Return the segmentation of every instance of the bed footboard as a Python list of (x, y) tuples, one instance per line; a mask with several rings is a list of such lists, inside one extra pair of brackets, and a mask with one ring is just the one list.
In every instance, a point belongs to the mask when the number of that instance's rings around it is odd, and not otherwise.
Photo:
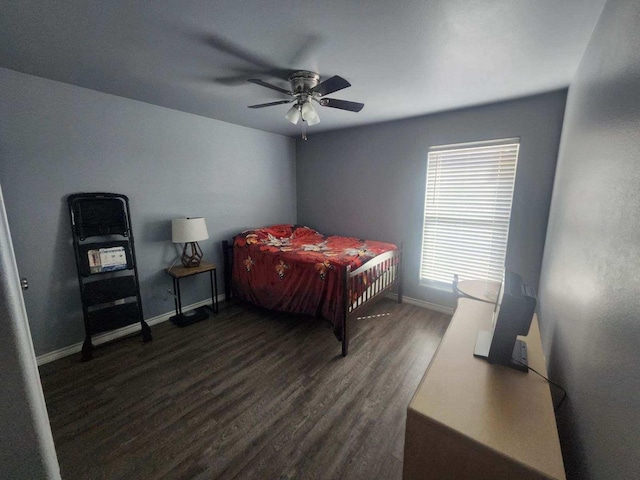
[[(347, 357), (349, 341), (348, 323), (351, 318), (364, 315), (365, 311), (383, 298), (392, 288), (396, 288), (398, 303), (402, 303), (402, 258), (403, 250), (401, 244), (400, 248), (383, 253), (371, 259), (361, 266), (352, 271), (350, 266), (345, 267), (343, 290), (342, 335), (340, 339), (342, 343), (342, 355)], [(224, 280), (225, 300), (230, 300), (233, 294), (232, 283), (233, 251), (233, 243), (223, 240), (222, 244), (224, 268)]]
[(398, 303), (402, 303), (402, 277), (401, 273), (402, 265), (402, 244), (399, 249), (383, 253), (373, 258), (358, 268), (352, 271), (350, 266), (346, 267), (344, 278), (344, 309), (342, 323), (342, 355), (346, 356), (348, 352), (349, 337), (348, 332), (348, 319), (362, 314), (364, 310), (372, 306), (385, 296), (393, 287), (397, 286)]

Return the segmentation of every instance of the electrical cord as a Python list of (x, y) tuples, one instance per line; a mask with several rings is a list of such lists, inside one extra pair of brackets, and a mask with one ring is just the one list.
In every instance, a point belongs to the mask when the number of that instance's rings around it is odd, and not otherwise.
[(562, 391), (562, 397), (556, 406), (554, 406), (554, 412), (555, 414), (565, 401), (567, 397), (567, 393), (565, 389), (561, 386), (543, 375), (531, 367), (513, 358), (512, 357), (512, 361), (526, 367), (527, 368), (532, 371), (545, 380), (550, 384), (558, 388)]

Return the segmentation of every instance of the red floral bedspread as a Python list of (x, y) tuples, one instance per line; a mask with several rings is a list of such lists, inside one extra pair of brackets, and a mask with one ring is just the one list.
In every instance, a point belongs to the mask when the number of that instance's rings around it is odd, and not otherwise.
[(351, 265), (353, 270), (377, 255), (398, 248), (393, 244), (347, 237), (332, 236), (326, 237), (311, 228), (292, 225), (278, 225), (259, 229), (246, 231), (234, 237), (232, 284), (235, 297), (274, 310), (320, 316), (332, 322), (336, 335), (341, 338), (342, 330), (344, 266)]

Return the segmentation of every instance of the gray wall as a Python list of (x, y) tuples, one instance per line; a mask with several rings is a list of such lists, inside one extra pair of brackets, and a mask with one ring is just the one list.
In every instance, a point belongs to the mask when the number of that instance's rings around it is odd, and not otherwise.
[(640, 449), (637, 442), (640, 429), (640, 220), (640, 3), (636, 0), (609, 0), (605, 7), (569, 92), (545, 250), (540, 289), (540, 314), (543, 337), (551, 374), (568, 389), (568, 403), (560, 412), (559, 425), (569, 478), (618, 479), (638, 478), (640, 470)]
[(508, 102), (377, 125), (315, 135), (311, 132), (307, 141), (297, 140), (297, 157), (298, 221), (321, 231), (394, 242), (405, 241), (405, 295), (440, 305), (451, 306), (450, 292), (420, 286), (419, 277), (427, 155), (429, 146), (513, 137), (520, 137), (520, 150), (506, 263), (507, 267), (520, 273), (527, 282), (537, 287), (566, 96), (565, 90)]
[[(221, 263), (219, 241), (249, 226), (296, 221), (295, 158), (295, 141), (289, 138), (101, 93), (0, 68), (0, 176), (20, 274), (28, 278), (30, 285), (25, 298), (36, 353), (40, 355), (82, 341), (84, 332), (66, 199), (67, 194), (84, 191), (105, 191), (126, 194), (130, 199), (145, 318), (172, 311), (171, 280), (162, 271), (176, 258), (176, 249), (170, 242), (170, 219), (183, 216), (205, 216), (211, 238), (201, 243), (206, 259)], [(184, 305), (210, 297), (207, 277), (196, 276), (183, 281)]]

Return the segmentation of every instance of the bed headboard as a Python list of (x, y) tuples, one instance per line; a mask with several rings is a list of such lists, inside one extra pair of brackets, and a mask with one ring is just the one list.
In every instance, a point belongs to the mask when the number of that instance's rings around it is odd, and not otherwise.
[(226, 240), (222, 240), (223, 266), (223, 275), (224, 283), (225, 301), (231, 299), (232, 294), (231, 281), (233, 258), (233, 243)]

